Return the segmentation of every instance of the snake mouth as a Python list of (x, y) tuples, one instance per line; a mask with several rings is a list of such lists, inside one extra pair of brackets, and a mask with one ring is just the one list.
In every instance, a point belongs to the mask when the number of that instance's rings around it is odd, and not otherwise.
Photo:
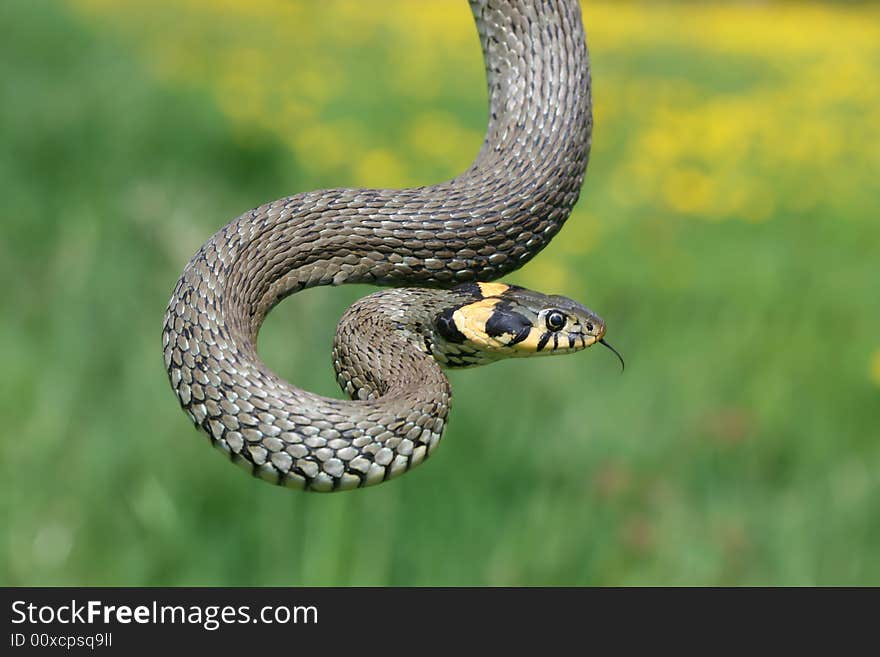
[(597, 342), (608, 348), (610, 350), (616, 355), (621, 364), (621, 372), (623, 373), (625, 370), (625, 362), (623, 358), (619, 352), (603, 338), (598, 338)]

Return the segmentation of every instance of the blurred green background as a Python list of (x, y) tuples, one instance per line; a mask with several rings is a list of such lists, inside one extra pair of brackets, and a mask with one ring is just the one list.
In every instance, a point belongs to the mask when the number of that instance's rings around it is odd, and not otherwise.
[[(8, 585), (375, 585), (880, 584), (880, 83), (880, 10), (876, 5), (583, 3), (593, 62), (596, 126), (592, 159), (580, 204), (556, 242), (509, 281), (578, 298), (601, 314), (629, 366), (623, 376), (611, 353), (593, 349), (573, 357), (510, 362), (451, 374), (456, 401), (443, 446), (426, 466), (377, 488), (328, 496), (299, 494), (259, 483), (227, 464), (179, 411), (163, 370), (159, 327), (173, 285), (188, 258), (214, 230), (244, 210), (284, 195), (321, 187), (424, 184), (451, 177), (470, 163), (482, 140), (486, 99), (481, 58), (467, 3), (249, 0), (4, 0), (0, 5), (0, 188), (2, 203), (0, 351), (1, 478), (0, 583)], [(261, 354), (274, 369), (301, 386), (338, 397), (329, 360), (332, 331), (344, 308), (370, 288), (344, 287), (297, 294), (272, 313), (261, 337)]]

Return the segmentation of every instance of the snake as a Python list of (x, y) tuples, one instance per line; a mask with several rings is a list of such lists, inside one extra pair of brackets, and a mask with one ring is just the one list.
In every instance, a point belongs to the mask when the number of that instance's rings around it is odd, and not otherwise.
[[(605, 341), (605, 322), (577, 301), (496, 281), (525, 264), (555, 237), (578, 200), (589, 157), (593, 124), (590, 63), (578, 0), (469, 0), (485, 62), (489, 99), (487, 135), (472, 165), (457, 177), (439, 184), (403, 189), (336, 188), (301, 193), (261, 205), (229, 222), (205, 242), (186, 265), (167, 305), (162, 334), (165, 370), (180, 405), (193, 422), (233, 462), (260, 479), (294, 489), (325, 492), (358, 488), (386, 481), (412, 469), (435, 451), (447, 425), (452, 396), (445, 369), (479, 366), (508, 357), (571, 353)], [(368, 283), (381, 288), (353, 304), (338, 323), (331, 356), (337, 380), (348, 399), (329, 398), (301, 389), (274, 373), (260, 358), (256, 348), (258, 332), (269, 311), (289, 295), (314, 286)]]

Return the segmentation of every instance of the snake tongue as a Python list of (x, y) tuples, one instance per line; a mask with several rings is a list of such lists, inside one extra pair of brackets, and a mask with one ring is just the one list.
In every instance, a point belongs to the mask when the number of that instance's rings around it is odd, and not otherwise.
[(620, 362), (622, 367), (621, 372), (625, 371), (625, 364), (624, 360), (618, 351), (612, 346), (603, 338), (599, 338), (598, 342), (609, 349), (616, 355)]

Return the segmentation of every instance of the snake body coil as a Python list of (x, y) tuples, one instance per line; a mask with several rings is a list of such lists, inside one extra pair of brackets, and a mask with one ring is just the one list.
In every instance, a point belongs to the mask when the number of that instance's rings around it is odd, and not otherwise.
[[(578, 197), (588, 160), (592, 124), (589, 62), (577, 0), (471, 0), (485, 60), (490, 101), (487, 137), (472, 167), (453, 180), (437, 185), (406, 189), (333, 189), (303, 193), (268, 203), (238, 217), (213, 235), (187, 264), (168, 303), (163, 332), (164, 359), (170, 381), (186, 413), (231, 459), (266, 480), (300, 489), (339, 490), (379, 482), (417, 465), (435, 448), (444, 430), (450, 403), (449, 384), (431, 353), (431, 343), (415, 333), (441, 309), (485, 296), (486, 286), (452, 287), (470, 281), (490, 281), (520, 267), (542, 249), (562, 226)], [(286, 296), (310, 286), (365, 283), (413, 288), (385, 290), (355, 306), (341, 323), (333, 358), (342, 386), (354, 399), (349, 401), (326, 398), (299, 389), (274, 374), (258, 357), (255, 344), (260, 326), (270, 309)]]

